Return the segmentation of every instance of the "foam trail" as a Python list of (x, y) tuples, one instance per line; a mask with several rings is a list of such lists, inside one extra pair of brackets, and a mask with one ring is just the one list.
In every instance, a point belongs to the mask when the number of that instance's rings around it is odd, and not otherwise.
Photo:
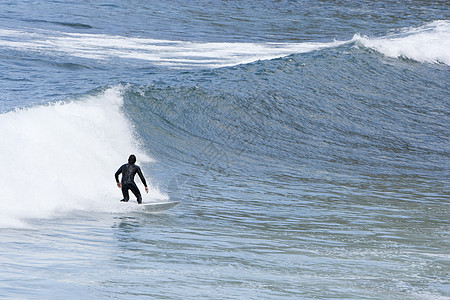
[(414, 60), (419, 62), (440, 63), (450, 65), (450, 21), (435, 21), (426, 25), (416, 28), (407, 28), (398, 33), (378, 38), (371, 38), (355, 35), (353, 40), (365, 47), (373, 49), (389, 57), (398, 58), (402, 57)]
[(175, 41), (94, 34), (65, 33), (48, 31), (28, 32), (13, 30), (0, 30), (0, 46), (28, 51), (37, 51), (51, 55), (56, 53), (89, 59), (103, 60), (114, 59), (134, 59), (149, 62), (156, 65), (162, 65), (172, 67), (202, 67), (213, 68), (237, 65), (262, 60), (274, 59), (296, 53), (302, 53), (340, 45), (346, 42), (314, 43), (241, 43), (237, 42), (231, 43), (215, 43)]
[[(151, 162), (151, 158), (143, 152), (133, 138), (133, 128), (121, 112), (123, 101), (119, 88), (112, 88), (97, 96), (90, 96), (83, 100), (36, 107), (14, 111), (0, 115), (0, 136), (3, 141), (0, 145), (0, 164), (2, 168), (0, 175), (0, 227), (16, 227), (25, 225), (26, 219), (35, 218), (46, 218), (58, 214), (75, 210), (102, 211), (115, 211), (119, 209), (120, 190), (115, 186), (113, 175), (116, 170), (126, 159), (130, 153), (136, 153), (139, 163)], [(150, 197), (165, 197), (155, 189)]]

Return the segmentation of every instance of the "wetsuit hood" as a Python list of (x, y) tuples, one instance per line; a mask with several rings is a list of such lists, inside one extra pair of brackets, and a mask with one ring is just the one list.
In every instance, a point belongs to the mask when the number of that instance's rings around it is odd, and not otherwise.
[(132, 155), (129, 156), (128, 161), (129, 164), (134, 164), (136, 161), (136, 156), (132, 154)]

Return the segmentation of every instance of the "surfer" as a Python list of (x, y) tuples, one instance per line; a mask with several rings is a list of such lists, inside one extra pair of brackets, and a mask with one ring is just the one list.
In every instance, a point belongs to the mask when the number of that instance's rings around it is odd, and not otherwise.
[[(135, 155), (131, 154), (128, 159), (128, 163), (123, 165), (119, 168), (115, 174), (115, 179), (118, 187), (121, 188), (123, 196), (124, 197), (120, 202), (129, 202), (129, 194), (128, 190), (131, 190), (136, 197), (139, 204), (142, 204), (142, 197), (140, 192), (135, 182), (134, 183), (134, 178), (137, 172), (142, 182), (145, 187), (145, 191), (148, 193), (148, 189), (146, 181), (141, 170), (139, 166), (135, 165), (136, 159)], [(119, 175), (122, 174), (121, 184), (119, 181)]]

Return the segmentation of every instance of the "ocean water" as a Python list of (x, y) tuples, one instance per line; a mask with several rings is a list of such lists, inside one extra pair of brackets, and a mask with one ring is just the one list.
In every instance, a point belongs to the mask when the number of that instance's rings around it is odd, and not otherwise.
[[(450, 121), (450, 3), (446, 1), (140, 1), (0, 1), (0, 299), (450, 299)], [(143, 202), (182, 201), (178, 206), (162, 213), (144, 213), (135, 202), (123, 205), (113, 174), (134, 152), (151, 188)]]

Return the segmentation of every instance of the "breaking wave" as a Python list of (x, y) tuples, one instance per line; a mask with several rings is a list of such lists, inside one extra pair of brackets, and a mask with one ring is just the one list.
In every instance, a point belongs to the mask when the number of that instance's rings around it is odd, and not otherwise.
[(419, 62), (440, 63), (450, 65), (450, 21), (436, 21), (417, 28), (408, 28), (404, 29), (399, 32), (382, 37), (376, 38), (370, 38), (365, 36), (355, 35), (353, 40), (365, 47), (373, 49), (389, 57), (396, 58), (405, 58), (414, 60)]
[[(121, 111), (123, 100), (119, 88), (110, 88), (97, 95), (87, 96), (79, 100), (17, 110), (0, 115), (0, 131), (2, 140), (7, 142), (0, 144), (0, 164), (3, 170), (0, 174), (0, 189), (2, 193), (0, 200), (0, 227), (18, 227), (26, 225), (26, 219), (45, 218), (76, 210), (103, 211), (116, 211), (120, 209), (118, 205), (121, 194), (115, 185), (113, 175), (116, 170), (126, 159), (130, 153), (136, 153), (140, 164), (150, 163), (153, 159), (145, 154), (134, 134), (132, 126)], [(150, 198), (161, 198), (167, 197), (153, 187)]]

